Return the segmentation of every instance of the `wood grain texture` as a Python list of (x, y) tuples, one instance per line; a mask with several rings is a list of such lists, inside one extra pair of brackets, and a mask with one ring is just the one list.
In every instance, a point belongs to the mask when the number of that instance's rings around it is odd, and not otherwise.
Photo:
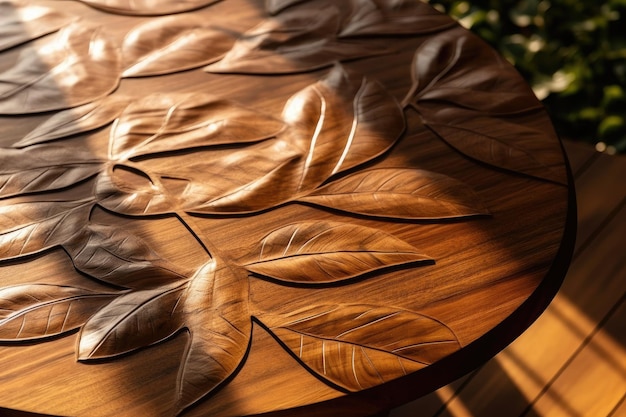
[[(456, 379), (505, 346), (537, 317), (558, 288), (571, 253), (572, 195), (562, 149), (545, 113), (519, 75), (483, 43), (426, 4), (407, 1), (243, 1), (159, 2), (88, 1), (66, 3), (62, 12), (82, 19), (47, 37), (8, 50), (0, 78), (0, 142), (0, 334), (2, 407), (59, 415), (216, 415), (288, 414), (327, 415), (329, 408), (348, 417), (376, 413)], [(51, 375), (43, 385), (39, 375)]]

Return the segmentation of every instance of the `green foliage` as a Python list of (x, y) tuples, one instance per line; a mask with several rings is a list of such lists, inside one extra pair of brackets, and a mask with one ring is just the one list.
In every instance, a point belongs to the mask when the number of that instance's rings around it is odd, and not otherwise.
[(559, 133), (563, 136), (595, 143), (609, 151), (626, 152), (626, 38), (623, 34), (626, 11), (626, 0), (602, 0), (596, 1), (562, 0), (428, 0), (432, 5), (456, 18), (461, 24), (486, 40), (511, 62), (528, 81), (537, 95), (546, 106)]

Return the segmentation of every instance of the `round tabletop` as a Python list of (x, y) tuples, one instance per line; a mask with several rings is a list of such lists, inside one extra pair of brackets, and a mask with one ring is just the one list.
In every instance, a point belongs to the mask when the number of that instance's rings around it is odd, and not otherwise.
[(39, 1), (24, 3), (0, 2), (0, 383), (1, 408), (64, 416), (240, 416), (244, 415), (365, 416), (387, 410), (447, 384), (490, 358), (525, 330), (550, 302), (563, 279), (573, 248), (575, 221), (574, 193), (564, 153), (544, 108), (518, 73), (485, 43), (424, 2), (396, 0), (222, 0), (115, 0)]

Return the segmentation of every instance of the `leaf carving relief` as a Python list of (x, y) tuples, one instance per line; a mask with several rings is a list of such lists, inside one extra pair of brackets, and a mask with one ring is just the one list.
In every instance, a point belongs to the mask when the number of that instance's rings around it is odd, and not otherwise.
[[(28, 115), (46, 112), (44, 122), (0, 150), (0, 261), (6, 264), (39, 260), (55, 250), (91, 285), (77, 286), (33, 283), (0, 287), (0, 342), (11, 344), (42, 342), (77, 332), (76, 360), (95, 365), (140, 352), (178, 337), (185, 340), (173, 393), (174, 411), (178, 415), (221, 388), (237, 375), (251, 348), (253, 323), (269, 332), (304, 367), (331, 386), (347, 392), (368, 389), (423, 368), (463, 348), (452, 326), (422, 312), (368, 301), (321, 303), (318, 296), (411, 271), (416, 279), (441, 265), (427, 239), (406, 232), (466, 222), (489, 222), (491, 214), (470, 174), (456, 179), (440, 161), (427, 161), (424, 168), (400, 155), (409, 145), (422, 152), (407, 131), (418, 128), (464, 163), (478, 165), (489, 174), (496, 168), (555, 183), (563, 183), (561, 154), (535, 126), (525, 126), (523, 117), (542, 111), (540, 104), (520, 88), (519, 77), (449, 19), (423, 3), (404, 0), (351, 0), (343, 2), (288, 0), (265, 0), (259, 24), (242, 33), (218, 24), (221, 16), (174, 14), (211, 6), (220, 0), (80, 0), (90, 6), (132, 23), (117, 39), (101, 27), (44, 8), (16, 7), (42, 29), (24, 38), (12, 34), (0, 41), (0, 49), (20, 45), (17, 63), (0, 75), (0, 115)], [(399, 53), (396, 45), (412, 36), (419, 40), (411, 63), (412, 48), (404, 55), (408, 82), (401, 90), (389, 76), (381, 79), (345, 62)], [(187, 76), (242, 81), (241, 89), (293, 76), (295, 87), (256, 103), (253, 92), (208, 91), (183, 79)], [(267, 311), (252, 297), (254, 285), (317, 295), (288, 313)], [(177, 225), (186, 242), (168, 245), (181, 237), (159, 229), (160, 222)], [(0, 17), (0, 35), (11, 32), (16, 19)], [(461, 63), (485, 60), (479, 72)], [(0, 11), (14, 6), (0, 1)], [(269, 87), (258, 89), (270, 97)], [(307, 213), (301, 219), (289, 213)]]
[(0, 198), (4, 198), (18, 195), (55, 190), (70, 186), (97, 174), (102, 168), (105, 161), (93, 156), (91, 152), (78, 148), (69, 156), (66, 149), (61, 146), (49, 145), (41, 145), (33, 149), (1, 149), (0, 154)]
[(37, 144), (48, 142), (91, 131), (107, 125), (113, 122), (121, 113), (126, 106), (130, 101), (129, 97), (110, 96), (71, 109), (59, 111), (37, 127), (22, 139), (13, 145), (16, 148), (21, 148)]
[(184, 12), (198, 9), (218, 2), (222, 0), (219, 0), (122, 0), (79, 0), (90, 6), (107, 12), (120, 14), (153, 16)]
[(134, 28), (126, 36), (122, 44), (122, 55), (123, 77), (137, 77), (166, 74), (207, 65), (220, 59), (232, 46), (235, 40), (232, 34), (206, 24), (202, 18), (188, 14), (183, 14), (153, 19)]
[(484, 215), (489, 213), (475, 193), (466, 185), (446, 175), (415, 169), (395, 169), (391, 168), (360, 171), (322, 187), (311, 194), (300, 199), (302, 201), (348, 212), (372, 216), (412, 219), (433, 219), (456, 218), (467, 216)]
[(350, 14), (339, 36), (346, 37), (377, 35), (421, 34), (441, 31), (457, 25), (445, 15), (423, 2), (407, 0), (350, 0)]
[(289, 141), (301, 147), (305, 153), (299, 187), (299, 191), (313, 189), (335, 174), (343, 172), (366, 162), (384, 153), (393, 146), (404, 130), (404, 116), (397, 102), (380, 84), (363, 76), (345, 71), (342, 66), (335, 66), (325, 79), (295, 94), (287, 103), (283, 111), (283, 119), (292, 128), (284, 132), (289, 136)]
[(206, 67), (207, 72), (225, 73), (288, 73), (314, 70), (331, 65), (336, 61), (350, 60), (392, 53), (395, 49), (390, 42), (380, 38), (381, 35), (393, 35), (422, 34), (444, 30), (456, 25), (449, 18), (421, 2), (401, 0), (388, 1), (372, 0), (352, 0), (340, 2), (323, 2), (314, 4), (310, 2), (287, 0), (267, 0), (266, 7), (273, 16), (241, 36), (222, 60)]
[(157, 287), (167, 287), (177, 282), (184, 280), (186, 272), (162, 257), (144, 240), (127, 230), (112, 226), (94, 223), (90, 223), (63, 246), (71, 256), (75, 268), (100, 281), (119, 287), (140, 290), (147, 290)]
[(69, 25), (56, 33), (22, 49), (17, 64), (0, 74), (0, 114), (19, 114), (58, 110), (77, 106), (91, 102), (107, 95), (117, 87), (120, 76), (120, 59), (118, 49), (104, 33), (102, 28), (77, 22)]
[(14, 341), (35, 340), (63, 334), (80, 328), (92, 314), (116, 296), (112, 293), (101, 293), (85, 289), (46, 284), (29, 284), (31, 285), (7, 287), (0, 289), (0, 341)]
[(432, 259), (418, 252), (415, 248), (399, 239), (378, 230), (346, 223), (326, 222), (303, 222), (282, 227), (263, 238), (258, 247), (252, 252), (244, 263), (246, 269), (256, 274), (281, 281), (296, 283), (333, 283), (348, 280), (381, 269), (404, 264), (432, 263)]
[(369, 57), (387, 53), (389, 45), (378, 40), (359, 41), (341, 40), (336, 37), (341, 30), (341, 13), (337, 5), (331, 4), (323, 8), (307, 5), (300, 8), (288, 9), (278, 15), (268, 19), (242, 35), (220, 61), (205, 67), (206, 71), (214, 73), (251, 73), (268, 74), (302, 72), (331, 66), (335, 61)]
[(269, 13), (273, 15), (277, 14), (283, 10), (296, 4), (305, 2), (307, 0), (265, 0), (266, 8)]
[(203, 93), (191, 94), (160, 94), (150, 95), (129, 105), (116, 120), (111, 130), (110, 149), (110, 158), (122, 161), (126, 159), (166, 152), (178, 151), (200, 147), (257, 142), (275, 136), (281, 129), (283, 125), (280, 121), (245, 108), (231, 102)]
[(444, 324), (429, 317), (405, 310), (371, 305), (343, 304), (339, 305), (318, 306), (302, 311), (295, 312), (290, 316), (274, 316), (265, 318), (273, 334), (283, 343), (310, 369), (321, 377), (350, 391), (358, 391), (369, 388), (418, 370), (455, 351), (461, 347), (456, 335)]
[[(566, 180), (560, 168), (561, 151), (545, 140), (546, 132), (524, 126), (523, 119), (517, 120), (520, 115), (542, 111), (542, 105), (526, 87), (520, 75), (507, 63), (494, 57), (495, 52), (482, 46), (478, 40), (461, 31), (450, 31), (433, 36), (421, 45), (415, 54), (412, 71), (413, 85), (405, 101), (420, 113), (426, 125), (445, 141), (462, 153), (474, 159), (500, 168), (563, 184)], [(479, 74), (461, 63), (473, 60), (490, 63), (481, 66)]]
[(56, 31), (62, 28), (72, 22), (73, 18), (68, 15), (46, 7), (33, 5), (22, 5), (7, 1), (2, 1), (0, 4), (0, 51), (5, 50), (24, 43)]
[(0, 202), (0, 258), (5, 259), (12, 259), (39, 253), (56, 246), (60, 246), (74, 238), (76, 232), (81, 230), (88, 222), (91, 211), (95, 203), (91, 197), (79, 200), (69, 201), (61, 201), (57, 199), (35, 199), (14, 203)]

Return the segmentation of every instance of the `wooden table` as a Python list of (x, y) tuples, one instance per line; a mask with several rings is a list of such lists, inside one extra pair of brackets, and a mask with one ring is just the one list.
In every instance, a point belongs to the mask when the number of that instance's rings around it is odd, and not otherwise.
[(363, 416), (381, 412), (436, 389), (480, 365), (524, 331), (554, 296), (566, 271), (574, 244), (575, 208), (572, 184), (561, 145), (543, 108), (518, 74), (484, 43), (426, 4), (410, 1), (189, 0), (185, 1), (42, 1), (0, 4), (0, 384), (0, 408), (66, 416), (157, 416), (320, 415)]

